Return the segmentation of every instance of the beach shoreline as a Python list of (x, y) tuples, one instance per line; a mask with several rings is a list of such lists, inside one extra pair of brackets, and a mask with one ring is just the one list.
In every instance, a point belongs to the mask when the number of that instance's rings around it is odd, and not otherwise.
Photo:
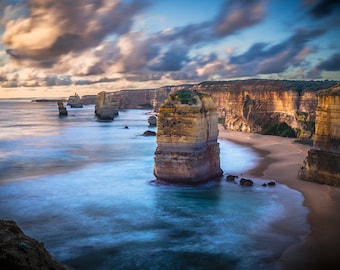
[(252, 148), (260, 157), (259, 163), (256, 167), (244, 172), (248, 175), (276, 181), (300, 192), (304, 198), (304, 204), (309, 210), (307, 221), (310, 226), (310, 232), (302, 242), (289, 247), (281, 256), (277, 263), (277, 269), (282, 270), (288, 269), (293, 270), (310, 269), (314, 270), (325, 269), (340, 269), (340, 257), (339, 253), (340, 245), (340, 189), (326, 185), (322, 185), (301, 180), (296, 176), (311, 146), (295, 143), (294, 139), (263, 135), (252, 133), (248, 133), (225, 130), (222, 126), (219, 126), (219, 139), (225, 139), (234, 143)]

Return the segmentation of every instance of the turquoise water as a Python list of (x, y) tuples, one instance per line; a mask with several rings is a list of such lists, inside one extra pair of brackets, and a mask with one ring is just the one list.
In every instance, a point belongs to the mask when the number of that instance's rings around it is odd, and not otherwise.
[[(13, 219), (21, 226), (25, 233), (43, 242), (57, 260), (75, 269), (274, 269), (276, 260), (287, 247), (300, 241), (309, 230), (306, 220), (308, 210), (302, 205), (303, 199), (301, 194), (282, 185), (271, 188), (262, 188), (263, 179), (254, 179), (255, 187), (243, 188), (237, 184), (224, 181), (223, 177), (195, 187), (160, 185), (153, 182), (153, 155), (156, 146), (155, 137), (140, 136), (144, 131), (157, 129), (148, 127), (146, 110), (123, 110), (113, 122), (99, 122), (94, 118), (94, 106), (87, 106), (82, 109), (68, 109), (69, 117), (59, 118), (56, 103), (33, 103), (23, 100), (12, 101), (0, 101), (0, 218)], [(225, 173), (239, 174), (256, 165), (258, 158), (250, 149), (221, 140), (221, 167)]]

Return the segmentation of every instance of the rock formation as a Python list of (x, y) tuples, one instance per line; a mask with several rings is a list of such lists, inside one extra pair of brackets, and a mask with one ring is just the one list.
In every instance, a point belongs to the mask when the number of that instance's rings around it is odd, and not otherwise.
[[(197, 90), (199, 92), (211, 95), (217, 107), (219, 122), (224, 124), (227, 129), (248, 132), (258, 132), (266, 134), (272, 134), (284, 136), (291, 134), (299, 138), (311, 141), (315, 125), (315, 112), (317, 104), (317, 91), (326, 89), (335, 85), (336, 81), (304, 81), (270, 80), (253, 79), (249, 80), (218, 81), (205, 82), (195, 85), (189, 85), (167, 86), (155, 89), (124, 90), (110, 93), (119, 104), (119, 108), (125, 109), (138, 108), (145, 108), (158, 110), (170, 92), (174, 92), (183, 89)], [(288, 130), (280, 129), (285, 126)]]
[(104, 121), (110, 121), (114, 120), (114, 115), (118, 115), (118, 111), (117, 104), (113, 101), (107, 97), (107, 92), (103, 91), (99, 93), (98, 92), (97, 96), (95, 108), (95, 113), (98, 119)]
[(80, 97), (76, 92), (75, 94), (69, 97), (68, 100), (67, 105), (68, 105), (72, 108), (83, 108), (83, 104)]
[(153, 115), (151, 115), (148, 119), (149, 126), (156, 126), (157, 124), (157, 116)]
[(169, 95), (159, 110), (157, 126), (158, 128), (156, 137), (157, 145), (155, 156), (154, 174), (159, 181), (174, 183), (194, 184), (205, 181), (221, 175), (222, 171), (220, 167), (219, 148), (217, 141), (218, 134), (217, 121), (217, 108), (211, 96), (193, 91), (185, 90), (181, 90)]
[(59, 116), (67, 116), (68, 114), (67, 110), (64, 106), (63, 102), (62, 101), (58, 101), (57, 104), (58, 104)]
[(340, 84), (339, 84), (331, 88), (320, 92), (318, 98), (318, 106), (316, 110), (316, 130), (313, 139), (314, 145), (312, 149), (310, 149), (299, 173), (299, 177), (304, 180), (340, 187)]
[[(257, 132), (267, 134), (272, 134), (271, 131), (277, 129), (278, 125), (285, 125), (294, 130), (296, 137), (303, 139), (311, 139), (314, 132), (315, 113), (317, 102), (317, 90), (326, 89), (335, 84), (335, 82), (323, 81), (295, 81), (263, 80), (253, 79), (251, 80), (225, 81), (223, 82), (204, 82), (192, 87), (198, 91), (212, 95), (216, 104), (217, 104), (220, 121), (227, 129), (248, 132)], [(284, 131), (282, 135), (285, 136)]]
[(81, 100), (82, 104), (86, 105), (95, 104), (97, 96), (98, 95), (83, 95), (81, 98)]
[(1, 269), (22, 269), (26, 270), (35, 269), (66, 270), (66, 268), (56, 262), (44, 247), (43, 243), (41, 243), (25, 235), (15, 222), (7, 220), (0, 220), (0, 265)]

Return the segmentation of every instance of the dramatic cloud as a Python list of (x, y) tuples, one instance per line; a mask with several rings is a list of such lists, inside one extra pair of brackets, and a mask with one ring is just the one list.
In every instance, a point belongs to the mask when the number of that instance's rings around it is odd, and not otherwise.
[[(328, 78), (327, 73), (335, 78), (334, 71), (339, 71), (340, 55), (337, 36), (340, 24), (336, 15), (340, 8), (339, 1), (321, 0), (279, 1), (257, 0), (216, 0), (211, 10), (196, 10), (195, 1), (171, 0), (172, 7), (165, 3), (167, 9), (162, 11), (162, 23), (167, 27), (161, 28), (150, 14), (164, 5), (163, 1), (154, 0), (0, 0), (0, 31), (2, 38), (0, 45), (0, 87), (71, 85), (114, 84), (123, 87), (134, 87), (138, 82), (144, 85), (157, 85), (198, 82), (205, 80), (219, 80), (244, 77), (309, 78)], [(172, 23), (171, 13), (179, 17), (184, 14), (190, 17), (190, 23)], [(185, 11), (177, 10), (177, 5), (189, 9)], [(294, 27), (289, 26), (286, 21), (294, 21)], [(204, 4), (204, 8), (211, 6)]]
[(248, 51), (240, 55), (232, 56), (229, 61), (230, 64), (237, 65), (240, 71), (245, 76), (252, 76), (258, 74), (269, 74), (282, 72), (289, 68), (289, 66), (295, 66), (303, 62), (308, 55), (313, 52), (313, 48), (308, 46), (309, 41), (325, 33), (325, 29), (315, 29), (311, 30), (303, 29), (298, 29), (295, 34), (286, 40), (278, 44), (270, 46), (268, 43), (256, 43), (250, 47)]
[(319, 0), (321, 1), (316, 1), (316, 4), (311, 8), (310, 13), (314, 18), (319, 19), (326, 17), (337, 12), (339, 12), (340, 5), (340, 1), (338, 0)]
[(181, 28), (177, 28), (170, 31), (166, 31), (158, 34), (159, 38), (167, 41), (180, 40), (187, 46), (192, 46), (204, 42), (212, 42), (229, 36), (245, 28), (253, 26), (261, 22), (265, 17), (265, 10), (266, 0), (231, 0), (225, 2), (218, 15), (213, 20), (195, 24), (191, 24)]
[(340, 53), (333, 55), (328, 59), (320, 63), (317, 67), (317, 68), (321, 70), (332, 71), (340, 71)]
[(252, 0), (240, 0), (238, 1), (227, 1), (224, 6), (222, 10), (216, 21), (215, 31), (218, 36), (226, 36), (232, 34), (237, 31), (244, 28), (257, 24), (264, 19), (265, 13), (264, 5), (264, 1)]
[(99, 45), (102, 40), (109, 35), (121, 35), (128, 32), (131, 28), (134, 16), (143, 9), (146, 5), (144, 1), (137, 0), (126, 3), (110, 0), (60, 0), (56, 1), (52, 0), (31, 0), (28, 5), (29, 17), (8, 21), (2, 39), (5, 46), (10, 47), (7, 51), (10, 56), (15, 59), (24, 63), (25, 60), (29, 60), (31, 65), (46, 67), (50, 67), (59, 60), (60, 56), (73, 52), (78, 52)]

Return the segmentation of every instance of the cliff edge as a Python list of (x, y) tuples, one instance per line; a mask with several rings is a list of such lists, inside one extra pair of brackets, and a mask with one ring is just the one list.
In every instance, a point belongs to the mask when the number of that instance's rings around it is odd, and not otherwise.
[(0, 268), (3, 269), (10, 270), (19, 269), (24, 270), (39, 269), (62, 270), (66, 270), (66, 268), (55, 261), (45, 248), (43, 244), (25, 235), (15, 222), (7, 220), (0, 220)]

